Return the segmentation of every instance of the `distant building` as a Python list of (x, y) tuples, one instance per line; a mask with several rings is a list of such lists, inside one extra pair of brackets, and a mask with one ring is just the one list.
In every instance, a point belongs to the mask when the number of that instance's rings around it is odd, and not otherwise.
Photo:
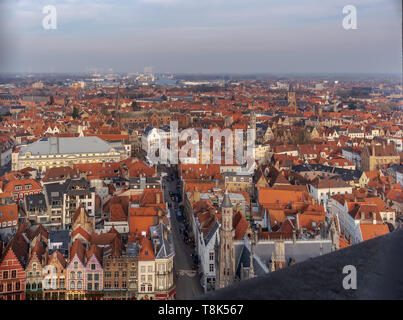
[(93, 136), (89, 137), (65, 137), (61, 138), (57, 137), (43, 138), (33, 143), (23, 147), (12, 154), (12, 170), (20, 170), (26, 167), (31, 167), (43, 171), (53, 167), (68, 166), (73, 167), (74, 164), (85, 163), (112, 162), (117, 162), (128, 157), (124, 147), (115, 147), (98, 137)]
[(396, 164), (400, 164), (400, 157), (398, 152), (397, 152), (394, 144), (390, 144), (386, 145), (387, 144), (377, 145), (373, 144), (370, 146), (366, 146), (363, 150), (361, 156), (362, 165), (361, 168), (364, 171), (375, 171), (379, 169), (384, 165)]

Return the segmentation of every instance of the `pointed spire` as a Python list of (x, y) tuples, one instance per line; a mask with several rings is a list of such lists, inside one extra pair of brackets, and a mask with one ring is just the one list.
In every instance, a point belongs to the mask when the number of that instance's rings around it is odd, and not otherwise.
[(226, 188), (224, 195), (223, 200), (221, 204), (221, 207), (224, 208), (232, 208), (232, 204), (228, 193), (228, 191)]

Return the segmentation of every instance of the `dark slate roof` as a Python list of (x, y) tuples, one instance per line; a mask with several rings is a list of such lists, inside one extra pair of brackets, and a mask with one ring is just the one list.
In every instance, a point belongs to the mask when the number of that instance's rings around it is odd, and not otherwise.
[(292, 166), (292, 170), (296, 172), (297, 172), (319, 171), (329, 173), (333, 173), (339, 176), (342, 180), (347, 181), (355, 180), (360, 178), (362, 174), (362, 172), (358, 170), (352, 170), (327, 166), (319, 164), (304, 164), (300, 165)]
[[(201, 300), (223, 300), (227, 299), (236, 300), (274, 300), (309, 299), (326, 300), (341, 299), (345, 300), (364, 299), (403, 299), (403, 256), (401, 252), (401, 243), (403, 243), (403, 230), (398, 230), (389, 234), (366, 241), (359, 244), (296, 264), (266, 275), (242, 281), (226, 288), (210, 292), (196, 299)], [(357, 271), (357, 290), (347, 290), (343, 288), (343, 281), (347, 274), (343, 274), (343, 268), (348, 265), (353, 265)]]
[[(90, 186), (89, 182), (84, 178), (83, 178), (79, 180), (73, 180), (69, 179), (65, 181), (66, 187), (66, 192), (70, 195), (85, 195), (91, 192), (95, 192), (95, 188)], [(77, 190), (76, 187), (80, 187)]]
[(40, 193), (41, 194), (34, 194), (25, 196), (26, 208), (28, 211), (33, 210), (37, 210), (41, 211), (42, 210), (46, 210), (47, 208), (46, 202), (44, 194)]
[(215, 220), (214, 224), (211, 228), (209, 232), (206, 237), (205, 242), (206, 247), (210, 241), (213, 237), (216, 232), (219, 228), (219, 224), (217, 220)]
[(52, 200), (60, 200), (62, 204), (63, 202), (63, 195), (66, 191), (66, 184), (57, 182), (58, 183), (54, 183), (46, 184), (44, 185), (47, 195), (49, 203), (51, 204)]
[(137, 244), (138, 243), (133, 242), (129, 242), (127, 245), (127, 255), (130, 257), (138, 257), (139, 252), (139, 248)]
[(7, 227), (3, 228), (0, 228), (0, 238), (3, 242), (3, 243), (7, 244), (11, 238), (15, 235), (16, 231), (14, 227)]
[[(153, 240), (155, 248), (157, 253), (155, 256), (157, 259), (164, 259), (169, 257), (173, 255), (174, 254), (173, 237), (172, 232), (168, 231), (166, 226), (162, 223), (161, 223), (156, 226), (151, 226), (150, 228), (150, 232), (152, 237), (154, 237), (155, 236), (159, 238)], [(167, 238), (166, 240), (165, 238), (165, 234)]]
[[(248, 247), (244, 246), (243, 245), (241, 254), (239, 257), (237, 261), (236, 270), (236, 274), (240, 279), (241, 273), (241, 265), (245, 268), (250, 268), (250, 250)], [(253, 264), (254, 272), (255, 276), (262, 276), (267, 273), (266, 272), (258, 261), (256, 255), (256, 253), (253, 258)]]
[[(62, 242), (62, 246), (58, 249), (63, 255), (67, 256), (68, 246), (70, 242), (70, 234), (69, 230), (59, 230), (55, 231), (50, 231), (49, 234), (49, 242), (52, 243)], [(52, 254), (54, 250), (50, 250), (50, 254)]]

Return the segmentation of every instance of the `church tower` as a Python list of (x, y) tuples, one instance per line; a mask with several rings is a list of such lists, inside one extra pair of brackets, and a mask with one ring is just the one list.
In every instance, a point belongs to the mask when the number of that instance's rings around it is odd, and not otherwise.
[(249, 107), (250, 111), (250, 122), (249, 124), (250, 128), (256, 130), (256, 117), (254, 104), (253, 104)]
[(119, 83), (117, 90), (115, 105), (115, 121), (114, 121), (116, 125), (120, 125), (120, 113), (121, 104), (120, 89), (120, 85)]
[(293, 108), (294, 109), (294, 113), (297, 113), (296, 94), (291, 88), (287, 96), (288, 104), (289, 104), (288, 106)]
[(235, 254), (233, 240), (235, 232), (233, 228), (233, 209), (231, 201), (229, 197), (228, 191), (226, 189), (221, 206), (221, 211), (222, 219), (219, 233), (220, 237), (220, 242), (218, 256), (218, 272), (216, 282), (216, 288), (222, 288), (227, 287), (233, 283), (235, 278)]

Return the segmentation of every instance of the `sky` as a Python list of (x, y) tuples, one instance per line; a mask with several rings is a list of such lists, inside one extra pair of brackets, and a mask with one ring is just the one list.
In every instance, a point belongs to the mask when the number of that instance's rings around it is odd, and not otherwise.
[[(90, 71), (107, 72), (141, 72), (147, 66), (151, 66), (154, 72), (181, 73), (402, 73), (402, 11), (401, 0), (144, 0), (0, 0), (0, 72), (86, 72)], [(344, 30), (343, 25), (343, 8), (347, 5), (354, 5), (357, 9), (357, 30)], [(45, 30), (41, 23), (45, 16), (42, 9), (47, 5), (55, 6), (57, 14), (57, 29)]]

